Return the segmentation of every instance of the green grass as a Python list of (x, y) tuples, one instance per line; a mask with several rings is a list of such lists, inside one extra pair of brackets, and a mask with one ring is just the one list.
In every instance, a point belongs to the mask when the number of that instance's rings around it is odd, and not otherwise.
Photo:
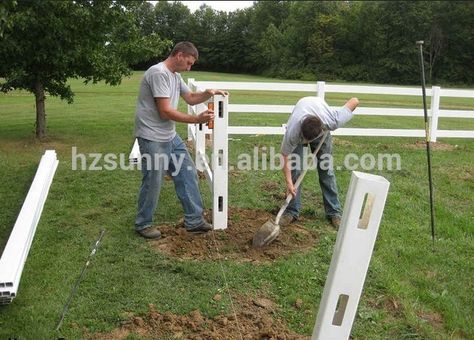
[[(34, 140), (34, 98), (23, 90), (0, 96), (0, 163), (0, 195), (3, 206), (0, 212), (0, 250), (7, 240), (44, 150), (55, 147), (60, 161), (23, 273), (18, 296), (11, 305), (0, 307), (0, 338), (47, 339), (63, 336), (70, 339), (81, 338), (86, 333), (103, 332), (117, 328), (130, 312), (137, 315), (145, 314), (151, 302), (159, 310), (182, 314), (198, 309), (208, 316), (230, 311), (227, 297), (221, 305), (212, 303), (212, 297), (225, 286), (218, 263), (206, 261), (181, 261), (159, 254), (133, 232), (133, 226), (140, 175), (138, 171), (71, 171), (71, 146), (83, 153), (101, 152), (128, 153), (132, 144), (134, 111), (141, 73), (137, 72), (116, 88), (100, 84), (85, 86), (78, 80), (70, 81), (77, 97), (71, 106), (54, 98), (46, 99), (48, 138), (42, 143)], [(437, 228), (437, 239), (433, 250), (430, 238), (426, 155), (423, 147), (414, 148), (415, 139), (401, 138), (335, 137), (335, 165), (341, 165), (346, 153), (400, 153), (402, 161), (402, 171), (370, 171), (388, 178), (391, 184), (383, 218), (352, 333), (354, 337), (365, 339), (453, 339), (474, 338), (473, 257), (473, 140), (441, 138), (441, 142), (458, 146), (450, 150), (433, 150), (433, 159)], [(311, 335), (336, 236), (322, 218), (320, 193), (316, 175), (308, 174), (304, 182), (303, 211), (316, 214), (306, 226), (315, 229), (321, 237), (318, 244), (308, 252), (295, 254), (268, 265), (239, 264), (232, 261), (224, 261), (229, 288), (235, 293), (250, 294), (262, 291), (281, 306), (279, 314), (294, 331)], [(275, 209), (280, 203), (261, 188), (262, 182), (278, 182), (283, 191), (283, 177), (279, 171), (241, 171), (230, 177), (230, 205), (250, 209)], [(71, 306), (61, 332), (54, 330), (63, 306), (101, 228), (108, 230), (103, 243), (92, 263)], [(232, 91), (232, 103), (260, 103), (293, 104), (303, 93)], [(230, 163), (236, 165), (238, 154), (253, 151), (254, 146), (280, 146), (281, 136), (234, 136), (237, 140), (230, 141)], [(174, 223), (183, 215), (172, 184), (168, 183), (162, 189), (156, 220)], [(355, 117), (350, 126), (423, 128), (422, 119), (395, 117)], [(361, 106), (422, 107), (418, 97), (360, 96)], [(287, 115), (236, 114), (230, 118), (233, 125), (278, 125), (286, 121)], [(282, 81), (263, 77), (199, 72), (184, 74), (199, 80), (254, 81)], [(474, 121), (466, 119), (440, 119), (440, 128), (474, 130)], [(474, 110), (474, 100), (447, 99), (441, 103), (443, 108)], [(337, 171), (340, 199), (344, 201), (350, 178), (350, 170)], [(202, 181), (201, 188), (206, 207), (211, 207), (211, 196), (207, 184)], [(330, 105), (342, 104), (347, 95), (327, 95)], [(297, 297), (303, 300), (305, 308), (296, 311), (292, 306)], [(178, 131), (185, 136), (185, 126), (178, 123)]]

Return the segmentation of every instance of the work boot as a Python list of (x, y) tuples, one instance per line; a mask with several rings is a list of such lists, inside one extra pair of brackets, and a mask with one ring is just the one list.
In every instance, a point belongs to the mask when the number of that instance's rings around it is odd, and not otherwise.
[(296, 220), (296, 217), (288, 213), (284, 213), (280, 219), (278, 224), (279, 224), (280, 227), (284, 227), (287, 226), (292, 223)]
[(158, 228), (154, 226), (151, 226), (140, 230), (136, 230), (138, 234), (140, 234), (142, 237), (150, 239), (157, 239), (161, 238), (161, 233), (158, 229)]
[(341, 218), (338, 216), (331, 216), (330, 218), (330, 222), (333, 227), (337, 230), (339, 229), (341, 221)]
[(213, 226), (207, 222), (205, 220), (202, 224), (196, 227), (190, 228), (185, 227), (189, 233), (196, 234), (200, 234), (205, 233), (209, 231), (213, 230)]

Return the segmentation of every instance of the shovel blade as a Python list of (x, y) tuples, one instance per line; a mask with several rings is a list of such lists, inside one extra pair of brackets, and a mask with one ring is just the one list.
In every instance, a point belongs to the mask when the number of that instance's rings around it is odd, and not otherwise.
[(272, 221), (273, 220), (269, 220), (263, 224), (255, 234), (253, 238), (252, 243), (253, 247), (262, 247), (268, 245), (276, 239), (280, 233), (280, 226)]

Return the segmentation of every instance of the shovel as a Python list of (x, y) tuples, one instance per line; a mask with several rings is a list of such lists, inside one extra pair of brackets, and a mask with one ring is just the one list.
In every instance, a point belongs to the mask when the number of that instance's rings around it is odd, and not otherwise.
[[(276, 239), (280, 233), (280, 228), (279, 223), (282, 216), (293, 197), (290, 193), (286, 198), (285, 202), (279, 211), (274, 222), (271, 219), (264, 223), (255, 234), (253, 238), (252, 243), (253, 247), (260, 247), (268, 245)], [(312, 154), (313, 166), (315, 161), (316, 156), (330, 131), (326, 131), (322, 137), (320, 142), (315, 150)], [(303, 170), (303, 171), (297, 179), (294, 185), (296, 191), (298, 188), (307, 172), (308, 168)]]

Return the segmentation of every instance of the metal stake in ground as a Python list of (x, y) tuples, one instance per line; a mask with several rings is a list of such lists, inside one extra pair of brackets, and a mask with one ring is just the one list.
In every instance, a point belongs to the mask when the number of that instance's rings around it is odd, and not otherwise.
[(80, 275), (76, 281), (70, 294), (68, 300), (65, 305), (59, 321), (56, 328), (57, 332), (60, 328), (67, 312), (72, 299), (76, 293), (80, 283), (83, 277), (85, 272), (91, 261), (91, 260), (96, 253), (98, 249), (100, 243), (105, 233), (105, 230), (102, 230), (86, 262), (84, 266)]
[(430, 203), (431, 227), (432, 240), (434, 245), (435, 235), (435, 216), (434, 207), (433, 186), (431, 165), (431, 161), (430, 142), (429, 130), (427, 110), (426, 100), (425, 79), (424, 65), (423, 56), (423, 47), (424, 41), (418, 41), (415, 43), (419, 46), (420, 52), (420, 62), (421, 74), (422, 94), (423, 100), (424, 118), (425, 126), (426, 146), (428, 166), (429, 187)]

